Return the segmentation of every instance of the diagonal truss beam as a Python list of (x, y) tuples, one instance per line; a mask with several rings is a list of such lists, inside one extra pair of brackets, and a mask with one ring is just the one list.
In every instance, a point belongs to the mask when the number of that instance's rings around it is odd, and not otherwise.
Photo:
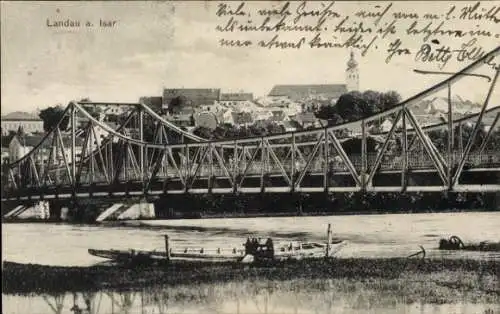
[(75, 180), (75, 184), (78, 185), (81, 183), (81, 177), (86, 157), (85, 156), (87, 152), (87, 148), (89, 143), (90, 131), (90, 121), (86, 128), (86, 131), (83, 145), (81, 153), (80, 160), (77, 173)]
[(483, 140), (483, 141), (479, 149), (479, 154), (482, 154), (488, 143), (488, 141), (493, 133), (496, 126), (500, 118), (500, 113), (497, 113), (497, 114), (494, 119), (487, 134)]
[(263, 149), (261, 141), (256, 147), (255, 150), (250, 159), (246, 164), (245, 168), (242, 175), (239, 183), (238, 186), (241, 186), (247, 173), (256, 157), (259, 150), (260, 149), (258, 148)]
[(309, 157), (305, 166), (300, 173), (295, 184), (295, 188), (300, 188), (300, 185), (307, 172), (319, 149), (322, 143), (324, 135), (326, 135), (324, 133), (320, 133), (317, 141), (310, 156)]
[(359, 178), (359, 175), (356, 170), (354, 166), (344, 150), (340, 142), (333, 132), (329, 130), (329, 135), (332, 140), (332, 143), (337, 151), (337, 152), (347, 167), (357, 186), (359, 187), (363, 185)]
[(277, 157), (268, 140), (266, 138), (265, 143), (266, 149), (267, 149), (271, 157), (278, 166), (283, 176), (290, 186), (292, 184), (291, 180), (288, 175), (283, 165), (280, 161), (278, 157)]
[[(223, 170), (227, 177), (232, 186), (234, 183), (232, 180), (232, 177), (229, 171), (225, 165), (223, 158), (222, 158), (217, 150), (212, 147), (212, 151), (214, 154), (219, 163), (219, 165)], [(213, 158), (212, 156), (211, 158)]]
[(56, 132), (60, 147), (61, 147), (61, 152), (64, 164), (66, 169), (69, 182), (72, 184), (74, 183), (72, 178), (70, 169), (69, 164), (66, 157), (65, 149), (63, 141), (59, 128), (58, 129), (57, 127)]
[(451, 186), (455, 186), (463, 170), (464, 165), (467, 158), (471, 150), (472, 146), (481, 126), (481, 122), (485, 112), (488, 105), (499, 75), (500, 69), (497, 69), (495, 76), (491, 84), (487, 95), (478, 118), (475, 124), (474, 128), (465, 148), (461, 159), (459, 163), (455, 174), (452, 179)]
[(447, 176), (446, 177), (445, 166), (440, 159), (437, 157), (436, 152), (437, 149), (435, 147), (432, 143), (429, 143), (428, 137), (424, 133), (418, 124), (416, 119), (411, 112), (404, 108), (403, 110), (407, 116), (409, 121), (416, 131), (417, 135), (420, 139), (423, 144), (425, 150), (426, 150), (434, 164), (442, 181), (445, 185), (449, 184)]
[(96, 150), (98, 155), (100, 159), (102, 170), (105, 176), (106, 181), (110, 184), (110, 180), (106, 169), (106, 166), (102, 152), (103, 147), (101, 146), (101, 142), (102, 143), (97, 135), (96, 130), (95, 132), (95, 127), (91, 127), (92, 132), (95, 140), (96, 142)]
[(400, 110), (397, 114), (397, 115), (389, 132), (385, 141), (384, 142), (382, 147), (376, 158), (375, 162), (373, 166), (370, 170), (369, 175), (365, 183), (367, 185), (371, 185), (374, 177), (381, 163), (383, 157), (388, 147), (392, 137), (394, 134), (397, 127), (397, 124), (401, 118), (401, 117), (404, 113), (402, 112), (405, 110)]
[(197, 173), (198, 175), (199, 170), (202, 166), (205, 159), (209, 152), (212, 154), (212, 145), (210, 144), (209, 143), (207, 147), (202, 146), (198, 149), (204, 149), (203, 153), (201, 155), (200, 159), (198, 163), (196, 163), (195, 168), (193, 172), (191, 179), (190, 177), (190, 182), (187, 183), (188, 188), (192, 188), (193, 185), (196, 179)]
[(165, 154), (165, 150), (161, 150), (158, 155), (154, 164), (153, 171), (152, 169), (151, 174), (148, 179), (146, 184), (145, 185), (144, 192), (145, 194), (150, 190), (152, 183), (157, 176), (157, 174), (162, 164), (163, 159)]

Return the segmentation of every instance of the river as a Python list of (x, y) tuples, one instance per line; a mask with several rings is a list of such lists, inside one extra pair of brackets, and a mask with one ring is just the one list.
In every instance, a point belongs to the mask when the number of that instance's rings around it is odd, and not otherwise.
[[(157, 220), (128, 222), (125, 226), (27, 223), (2, 224), (2, 260), (7, 261), (50, 265), (83, 266), (95, 264), (103, 260), (87, 253), (87, 248), (106, 249), (125, 249), (164, 250), (164, 234), (170, 235), (172, 247), (228, 248), (240, 247), (247, 236), (272, 237), (278, 241), (305, 240), (321, 241), (326, 238), (327, 225), (331, 224), (334, 238), (348, 240), (348, 245), (337, 254), (338, 258), (355, 257), (389, 257), (406, 256), (420, 251), (420, 246), (424, 247), (429, 257), (488, 259), (500, 260), (500, 253), (453, 252), (445, 253), (436, 249), (440, 238), (458, 235), (466, 243), (486, 240), (500, 241), (500, 212), (469, 212), (465, 213), (442, 213), (342, 216), (254, 218), (203, 219), (177, 220)], [(286, 304), (291, 308), (284, 313), (327, 313), (322, 310), (317, 311), (312, 308), (313, 299), (321, 299), (326, 292), (322, 290), (308, 293), (309, 297), (298, 292), (268, 292), (265, 296), (253, 293), (233, 298), (214, 298), (218, 301), (204, 299), (201, 305), (190, 302), (189, 306), (171, 299), (168, 313), (196, 313), (201, 312), (224, 313), (260, 313), (256, 310), (244, 311), (259, 298), (264, 298), (268, 304), (280, 309)], [(67, 309), (60, 313), (72, 313), (73, 300), (85, 308), (84, 296), (68, 294), (56, 296), (23, 296), (3, 295), (4, 313), (53, 313), (48, 301), (57, 309), (56, 300)], [(489, 305), (459, 304), (430, 305), (397, 301), (390, 306), (383, 306), (383, 313), (416, 312), (448, 313), (453, 306), (457, 313), (482, 312)], [(161, 313), (158, 295), (163, 290), (159, 288), (150, 291), (134, 292), (134, 300), (128, 302), (139, 310), (129, 313)], [(355, 312), (358, 301), (337, 295), (334, 303), (328, 305), (331, 313), (346, 312)], [(99, 294), (102, 301), (103, 313), (111, 313), (112, 307), (119, 304), (111, 300), (116, 298), (125, 302), (133, 296), (107, 294), (102, 292), (92, 298), (93, 302), (97, 300)], [(301, 298), (306, 300), (295, 307), (290, 300)], [(379, 312), (375, 306), (369, 306), (370, 311)], [(156, 301), (147, 302), (144, 308), (144, 299), (151, 299)], [(114, 313), (122, 313), (115, 309)]]

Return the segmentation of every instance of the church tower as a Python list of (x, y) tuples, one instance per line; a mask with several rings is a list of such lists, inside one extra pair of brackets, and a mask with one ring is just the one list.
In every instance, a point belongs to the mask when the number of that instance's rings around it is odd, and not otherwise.
[(350, 58), (348, 62), (347, 63), (346, 76), (346, 80), (347, 90), (350, 91), (358, 91), (359, 89), (359, 73), (358, 64), (354, 57), (354, 53), (355, 52), (351, 51)]

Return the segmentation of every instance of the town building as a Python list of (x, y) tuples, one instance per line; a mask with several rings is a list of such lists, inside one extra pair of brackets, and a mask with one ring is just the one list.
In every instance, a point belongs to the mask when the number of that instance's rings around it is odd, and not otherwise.
[(253, 101), (253, 94), (251, 93), (246, 93), (243, 92), (239, 93), (221, 93), (220, 97), (220, 101), (222, 102), (235, 101)]
[(216, 114), (212, 112), (202, 112), (194, 115), (195, 125), (195, 126), (199, 127), (203, 127), (211, 130), (215, 130), (217, 127), (218, 123), (218, 119)]
[(170, 122), (171, 122), (180, 127), (194, 127), (195, 125), (195, 120), (193, 114), (187, 113), (179, 113), (181, 114), (166, 115), (165, 118)]
[(284, 127), (285, 132), (293, 132), (301, 129), (301, 125), (296, 121), (292, 120), (291, 120), (282, 121), (282, 122), (278, 124)]
[(347, 63), (347, 68), (345, 72), (346, 78), (346, 82), (343, 84), (313, 84), (297, 85), (299, 84), (291, 85), (277, 85), (273, 87), (268, 96), (276, 97), (285, 96), (294, 101), (303, 101), (312, 99), (323, 100), (329, 100), (330, 102), (334, 102), (344, 94), (350, 91), (359, 91), (359, 73), (358, 64), (354, 57), (354, 53), (352, 51), (350, 57)]
[(19, 128), (23, 129), (25, 133), (40, 133), (44, 132), (43, 125), (43, 121), (35, 114), (23, 112), (16, 111), (5, 115), (1, 117), (1, 123), (2, 135), (8, 135), (11, 131), (16, 133)]
[(306, 113), (297, 114), (297, 115), (294, 120), (304, 129), (318, 127), (322, 126), (322, 125), (318, 118), (311, 112), (304, 112)]
[[(15, 135), (9, 143), (9, 160), (11, 163), (20, 159), (30, 152), (36, 146), (41, 143), (40, 152), (36, 154), (37, 159), (36, 162), (41, 161), (47, 162), (50, 155), (50, 151), (56, 149), (52, 145), (52, 141), (42, 141), (45, 135), (43, 133), (38, 135)], [(71, 163), (71, 137), (63, 134), (62, 137), (64, 148), (64, 154), (67, 161)], [(77, 161), (82, 151), (83, 140), (80, 136), (75, 139), (75, 153)], [(61, 164), (63, 161), (63, 156), (59, 153), (57, 154), (53, 153), (56, 164)]]
[(216, 101), (219, 101), (221, 94), (220, 89), (212, 88), (179, 88), (175, 89), (167, 88), (163, 90), (162, 109), (167, 110), (172, 106), (187, 106), (198, 107), (204, 105), (208, 105), (212, 104)]
[(302, 101), (310, 99), (317, 99), (321, 100), (328, 99), (338, 99), (342, 95), (348, 92), (347, 88), (345, 84), (321, 84), (317, 85), (275, 85), (269, 94), (269, 96), (286, 96), (290, 99), (294, 101)]

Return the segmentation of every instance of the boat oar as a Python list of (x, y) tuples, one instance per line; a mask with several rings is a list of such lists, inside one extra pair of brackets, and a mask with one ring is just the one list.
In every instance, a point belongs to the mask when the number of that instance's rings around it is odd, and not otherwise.
[(422, 259), (424, 259), (426, 255), (426, 252), (423, 246), (420, 245), (421, 251), (418, 252), (410, 255), (406, 258), (409, 258), (417, 256), (422, 255)]

